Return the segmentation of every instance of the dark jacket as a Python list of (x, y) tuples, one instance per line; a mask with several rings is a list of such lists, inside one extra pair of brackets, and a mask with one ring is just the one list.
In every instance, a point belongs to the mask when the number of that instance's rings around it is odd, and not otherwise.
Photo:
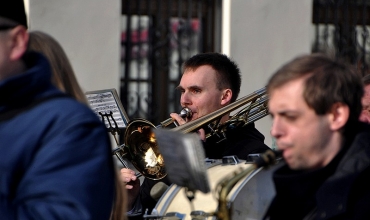
[(342, 149), (334, 159), (324, 168), (310, 172), (291, 171), (286, 165), (276, 171), (273, 176), (277, 195), (270, 206), (265, 219), (370, 219), (370, 141), (370, 125), (359, 123), (350, 133), (346, 138)]
[(114, 167), (109, 138), (105, 127), (91, 109), (71, 98), (65, 96), (50, 83), (51, 71), (47, 60), (39, 54), (33, 53), (25, 56), (27, 71), (18, 75), (0, 81), (0, 213), (1, 219), (109, 219), (115, 192), (114, 183)]
[[(262, 153), (271, 148), (264, 144), (264, 137), (255, 127), (254, 122), (243, 127), (239, 127), (232, 130), (228, 130), (226, 133), (226, 139), (213, 137), (208, 139), (204, 144), (204, 148), (206, 157), (212, 159), (220, 159), (224, 156), (236, 155), (240, 159), (247, 160), (248, 154)], [(166, 176), (163, 180), (153, 180), (145, 178), (141, 186), (139, 197), (137, 201), (136, 210), (131, 210), (138, 215), (143, 214), (148, 209), (147, 213), (150, 214), (152, 210), (156, 205), (157, 201), (153, 199), (150, 195), (150, 191), (154, 185), (159, 182), (163, 182), (169, 186), (171, 183)], [(135, 219), (132, 216), (131, 219)]]
[(204, 148), (206, 157), (212, 159), (220, 159), (224, 156), (236, 155), (241, 159), (247, 160), (249, 154), (262, 153), (270, 149), (264, 142), (265, 137), (256, 129), (254, 123), (251, 123), (243, 127), (237, 127), (233, 129), (228, 129), (225, 133), (225, 139), (221, 138), (221, 139), (216, 136), (215, 135), (207, 139), (207, 140), (204, 144)]

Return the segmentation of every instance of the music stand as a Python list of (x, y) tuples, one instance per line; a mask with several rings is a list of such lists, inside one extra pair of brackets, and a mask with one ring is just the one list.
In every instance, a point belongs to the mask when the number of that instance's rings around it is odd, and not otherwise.
[(198, 190), (204, 193), (208, 193), (210, 191), (210, 187), (206, 170), (205, 161), (205, 155), (201, 141), (198, 135), (194, 133), (186, 134), (168, 129), (156, 128), (158, 129), (152, 129), (156, 137), (157, 144), (164, 160), (168, 176), (171, 182), (179, 186), (186, 187), (190, 191)]
[(118, 134), (120, 130), (126, 128), (129, 120), (126, 112), (122, 105), (122, 104), (115, 89), (108, 89), (104, 90), (99, 90), (86, 92), (86, 97), (89, 103), (92, 110), (93, 110), (106, 126), (108, 130), (114, 137), (118, 146), (118, 141), (116, 138), (116, 134)]

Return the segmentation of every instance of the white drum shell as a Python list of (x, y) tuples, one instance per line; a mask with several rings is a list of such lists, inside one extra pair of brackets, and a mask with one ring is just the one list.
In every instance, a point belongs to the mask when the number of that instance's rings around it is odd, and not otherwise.
[[(178, 213), (183, 215), (183, 219), (191, 220), (192, 219), (190, 215), (191, 211), (202, 211), (206, 213), (214, 213), (217, 209), (218, 205), (218, 201), (214, 191), (218, 182), (225, 178), (228, 178), (234, 174), (252, 166), (250, 163), (240, 163), (236, 165), (223, 165), (219, 163), (207, 168), (207, 173), (212, 192), (208, 193), (204, 193), (197, 191), (191, 204), (185, 194), (185, 189), (174, 184), (170, 186), (158, 202), (152, 213), (152, 215), (164, 216), (169, 213)], [(252, 172), (237, 183), (228, 195), (229, 206), (231, 211), (231, 219), (235, 220), (242, 219), (261, 219), (269, 205), (275, 193), (271, 175), (275, 167), (268, 169), (261, 168)], [(215, 219), (213, 216), (206, 219)]]

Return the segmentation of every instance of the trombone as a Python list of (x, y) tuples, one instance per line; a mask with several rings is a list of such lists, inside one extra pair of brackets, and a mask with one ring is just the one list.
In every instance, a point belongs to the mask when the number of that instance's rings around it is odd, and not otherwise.
[[(131, 160), (130, 160), (135, 167), (140, 173), (136, 174), (137, 178), (143, 175), (148, 178), (157, 180), (165, 177), (166, 173), (164, 169), (164, 164), (163, 159), (156, 145), (153, 133), (151, 132), (151, 128), (162, 128), (167, 127), (173, 123), (178, 126), (177, 122), (174, 119), (170, 118), (164, 121), (163, 121), (157, 126), (155, 126), (151, 123), (143, 119), (137, 119), (130, 122), (126, 128), (125, 137), (129, 136), (130, 139), (125, 138), (125, 144), (120, 145), (120, 146), (112, 151), (113, 155), (117, 157), (125, 168), (129, 168), (128, 164), (124, 159), (125, 156), (130, 155)], [(188, 108), (183, 108), (179, 114), (183, 119), (192, 117), (192, 111)], [(137, 146), (137, 148), (131, 148), (127, 146)], [(143, 139), (148, 141), (142, 142)], [(114, 140), (118, 143), (117, 139)], [(145, 166), (144, 163), (148, 163)]]
[[(132, 121), (127, 125), (124, 137), (124, 144), (112, 152), (121, 160), (125, 156), (129, 159), (136, 169), (144, 176), (150, 179), (158, 180), (163, 178), (167, 175), (164, 164), (163, 158), (158, 149), (155, 136), (152, 129), (160, 126), (165, 127), (175, 121), (171, 118), (166, 120), (156, 127), (150, 122), (144, 119), (137, 119)], [(268, 114), (267, 102), (268, 98), (265, 87), (264, 87), (230, 104), (207, 115), (201, 117), (197, 119), (176, 127), (172, 130), (187, 133), (195, 131), (206, 126), (212, 131), (206, 134), (206, 138), (216, 135), (225, 137), (225, 133), (228, 129), (241, 126), (241, 127), (258, 120)], [(222, 123), (220, 121), (225, 114), (229, 114), (233, 111), (244, 107), (231, 117), (226, 122)], [(191, 111), (184, 110), (184, 112), (179, 114), (185, 117), (190, 117)]]

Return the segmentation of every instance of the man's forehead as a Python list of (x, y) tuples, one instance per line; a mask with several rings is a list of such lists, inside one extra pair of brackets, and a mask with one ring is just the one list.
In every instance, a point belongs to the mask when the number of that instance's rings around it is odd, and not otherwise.
[(280, 86), (270, 90), (269, 99), (269, 103), (278, 104), (278, 106), (283, 107), (293, 106), (297, 104), (302, 104), (302, 102), (305, 102), (303, 96), (303, 81), (301, 80), (293, 80), (283, 84)]
[(214, 70), (214, 69), (211, 65), (207, 64), (202, 64), (204, 65), (194, 66), (190, 66), (184, 69), (184, 72), (192, 71), (193, 72), (198, 70), (199, 68), (204, 69), (210, 69)]
[(215, 70), (210, 67), (208, 67), (204, 66), (200, 67), (195, 70), (190, 70), (190, 69), (184, 72), (181, 79), (195, 79), (198, 81), (204, 81), (204, 80), (208, 81), (213, 80), (214, 82), (217, 78), (217, 75)]
[[(277, 92), (279, 93), (283, 92), (287, 92), (294, 97), (296, 97), (298, 96), (302, 97), (302, 93), (305, 87), (305, 79), (303, 78), (296, 78), (298, 79), (291, 80), (284, 83), (276, 87), (271, 89), (270, 92), (272, 94)], [(294, 94), (293, 92), (294, 90)]]

